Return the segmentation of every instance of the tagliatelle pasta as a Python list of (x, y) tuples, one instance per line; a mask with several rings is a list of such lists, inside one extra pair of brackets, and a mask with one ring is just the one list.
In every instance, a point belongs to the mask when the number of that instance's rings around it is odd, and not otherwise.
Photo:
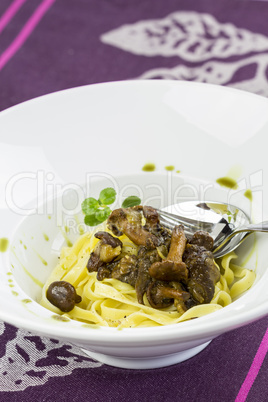
[[(256, 278), (254, 272), (234, 264), (233, 260), (237, 257), (235, 253), (231, 253), (223, 257), (219, 262), (221, 273), (220, 280), (216, 283), (214, 296), (210, 304), (200, 304), (191, 308), (184, 313), (180, 315), (174, 306), (163, 309), (152, 308), (144, 295), (144, 305), (138, 303), (135, 289), (131, 285), (109, 277), (98, 282), (96, 272), (88, 273), (87, 264), (90, 254), (98, 242), (93, 233), (82, 234), (72, 247), (64, 247), (61, 251), (59, 262), (49, 277), (42, 291), (41, 305), (58, 314), (64, 313), (49, 302), (46, 296), (47, 287), (54, 281), (65, 281), (70, 283), (75, 287), (77, 294), (82, 297), (82, 301), (69, 312), (63, 315), (72, 319), (99, 326), (126, 328), (157, 326), (172, 324), (203, 316), (216, 311), (226, 306), (250, 287)], [(137, 246), (129, 240), (124, 234), (120, 239), (123, 244), (124, 251), (130, 254), (137, 254)]]

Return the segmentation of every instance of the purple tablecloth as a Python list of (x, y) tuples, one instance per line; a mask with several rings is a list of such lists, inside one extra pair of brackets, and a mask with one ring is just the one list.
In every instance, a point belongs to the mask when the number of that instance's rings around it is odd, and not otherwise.
[[(231, 86), (253, 92), (268, 97), (268, 1), (163, 0), (0, 0), (0, 110), (41, 95), (71, 87), (100, 82), (142, 78), (149, 79), (155, 78), (199, 81)], [(152, 370), (127, 370), (110, 367), (90, 359), (76, 347), (47, 338), (42, 338), (0, 322), (0, 401), (78, 401), (82, 400), (95, 401), (225, 401), (253, 401), (260, 402), (268, 400), (268, 362), (266, 354), (268, 346), (267, 317), (254, 323), (221, 336), (211, 342), (209, 346), (190, 360), (170, 367)]]

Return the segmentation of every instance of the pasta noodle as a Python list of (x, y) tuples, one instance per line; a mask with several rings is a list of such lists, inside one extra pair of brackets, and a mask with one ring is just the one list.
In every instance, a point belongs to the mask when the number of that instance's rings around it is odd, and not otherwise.
[[(64, 315), (72, 319), (99, 326), (115, 327), (119, 329), (140, 327), (159, 326), (177, 323), (206, 315), (216, 311), (226, 306), (245, 291), (254, 283), (255, 273), (233, 263), (236, 257), (236, 253), (231, 253), (223, 257), (219, 262), (221, 274), (220, 280), (216, 283), (214, 296), (210, 304), (201, 304), (193, 307), (180, 315), (174, 306), (159, 310), (151, 307), (145, 295), (144, 300), (144, 305), (138, 303), (135, 290), (131, 285), (112, 278), (106, 278), (99, 282), (96, 277), (96, 272), (88, 273), (87, 264), (90, 254), (98, 242), (93, 232), (81, 235), (72, 247), (66, 247), (62, 248), (58, 264), (52, 272), (43, 288), (40, 304), (57, 314), (63, 314), (60, 310), (49, 302), (46, 296), (47, 287), (54, 281), (67, 281), (75, 287), (77, 294), (82, 297), (82, 301), (69, 312)], [(137, 253), (137, 246), (124, 235), (119, 238), (123, 244), (123, 251), (133, 254)]]

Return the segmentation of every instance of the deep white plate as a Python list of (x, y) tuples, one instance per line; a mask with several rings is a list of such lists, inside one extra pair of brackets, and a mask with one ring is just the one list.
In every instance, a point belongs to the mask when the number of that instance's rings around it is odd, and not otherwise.
[[(143, 202), (160, 208), (188, 199), (201, 199), (226, 201), (241, 207), (256, 221), (268, 219), (267, 145), (268, 119), (268, 100), (252, 94), (227, 88), (205, 84), (168, 81), (129, 81), (94, 85), (67, 90), (27, 102), (0, 113), (0, 167), (1, 171), (0, 194), (0, 239), (9, 238), (10, 246), (7, 252), (0, 253), (0, 277), (1, 283), (0, 318), (15, 325), (46, 335), (51, 334), (65, 340), (72, 341), (90, 350), (94, 356), (103, 350), (104, 356), (96, 356), (101, 360), (122, 367), (156, 367), (180, 361), (198, 352), (211, 339), (219, 334), (267, 314), (267, 298), (263, 292), (266, 275), (266, 235), (258, 235), (252, 252), (252, 240), (247, 241), (239, 250), (239, 261), (246, 261), (246, 265), (257, 270), (257, 282), (251, 290), (252, 298), (258, 298), (250, 313), (247, 307), (250, 300), (242, 298), (214, 315), (214, 326), (208, 317), (200, 318), (199, 336), (194, 336), (196, 322), (181, 323), (179, 328), (146, 329), (128, 336), (128, 341), (114, 329), (109, 330), (109, 344), (106, 330), (100, 335), (92, 329), (81, 327), (81, 323), (64, 323), (51, 320), (51, 313), (37, 304), (42, 284), (55, 264), (59, 249), (67, 241), (60, 228), (69, 225), (71, 241), (78, 237), (78, 223), (82, 221), (80, 205), (84, 197), (90, 195), (96, 197), (104, 186), (115, 186), (119, 201), (128, 195), (138, 194)], [(217, 183), (218, 178), (231, 178), (237, 187), (231, 189)], [(149, 163), (156, 165), (154, 172), (144, 172), (143, 166)], [(142, 340), (145, 347), (136, 344)], [(189, 337), (189, 328), (194, 329)]]

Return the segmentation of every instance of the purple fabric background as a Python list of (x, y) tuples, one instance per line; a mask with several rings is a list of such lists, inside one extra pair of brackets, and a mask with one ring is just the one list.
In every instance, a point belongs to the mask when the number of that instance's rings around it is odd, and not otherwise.
[[(41, 95), (71, 87), (94, 83), (135, 78), (154, 68), (172, 68), (180, 63), (189, 68), (201, 66), (201, 62), (193, 63), (176, 56), (169, 57), (137, 55), (103, 43), (99, 39), (101, 34), (124, 25), (147, 19), (162, 18), (175, 11), (190, 10), (211, 14), (221, 23), (230, 22), (237, 26), (268, 37), (268, 3), (262, 1), (166, 0), (56, 0), (24, 44), (3, 68), (0, 72), (0, 110)], [(75, 368), (70, 375), (50, 377), (43, 385), (30, 386), (22, 391), (1, 392), (0, 401), (50, 401), (57, 400), (78, 401), (82, 400), (97, 401), (199, 401), (234, 401), (245, 378), (267, 328), (268, 319), (264, 318), (252, 324), (224, 335), (216, 339), (203, 351), (192, 359), (174, 366), (154, 370), (136, 371), (113, 368), (105, 365), (92, 368)], [(0, 54), (7, 48), (42, 0), (32, 0), (25, 3), (0, 36)], [(266, 356), (256, 379), (247, 397), (247, 401), (261, 402), (268, 400), (267, 374), (268, 364)], [(67, 364), (65, 359), (71, 354), (77, 360), (91, 360), (74, 354), (67, 345), (60, 344), (47, 355), (47, 364), (62, 367)], [(0, 360), (7, 352), (8, 342), (15, 338), (17, 330), (7, 324), (0, 338)], [(241, 82), (255, 74), (255, 67), (250, 65), (237, 71), (228, 84)], [(12, 2), (11, 0), (0, 0), (0, 17)], [(233, 54), (227, 62), (234, 62), (241, 57)], [(256, 54), (252, 50), (246, 57)], [(27, 362), (27, 354), (23, 357)]]
[[(133, 55), (100, 42), (99, 36), (103, 33), (127, 23), (133, 23), (142, 19), (162, 18), (174, 11), (183, 10), (192, 10), (209, 13), (216, 17), (219, 22), (229, 22), (252, 31), (268, 35), (267, 18), (268, 14), (266, 2), (240, 0), (224, 1), (203, 0), (199, 1), (191, 0), (162, 0), (158, 1), (150, 0), (87, 0), (57, 0), (24, 45), (2, 70), (0, 76), (0, 110), (29, 99), (48, 93), (71, 87), (101, 82), (130, 79), (139, 76), (145, 71), (155, 67), (175, 66), (180, 61), (179, 57), (164, 58), (160, 56), (148, 57)], [(0, 52), (7, 46), (41, 0), (31, 0), (25, 4), (2, 34), (0, 44)], [(11, 1), (6, 0), (1, 0), (0, 7), (1, 15)], [(245, 71), (241, 71), (239, 79), (243, 79)], [(183, 64), (191, 64), (184, 61)]]

